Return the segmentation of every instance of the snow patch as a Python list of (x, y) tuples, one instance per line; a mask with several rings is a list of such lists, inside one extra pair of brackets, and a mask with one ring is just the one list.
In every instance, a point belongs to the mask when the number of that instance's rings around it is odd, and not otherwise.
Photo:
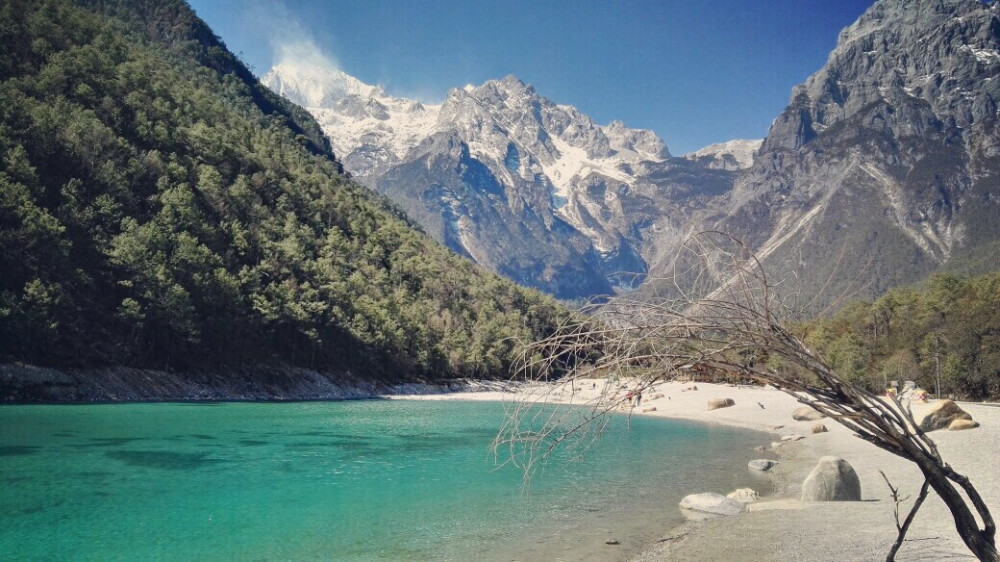
[(740, 169), (749, 168), (753, 163), (754, 156), (761, 146), (763, 139), (736, 139), (720, 143), (713, 144), (684, 155), (683, 158), (696, 161), (702, 158), (710, 157), (714, 162), (708, 167), (722, 167), (728, 155)]
[(569, 198), (574, 180), (581, 180), (595, 172), (614, 180), (631, 185), (635, 183), (635, 178), (617, 169), (617, 165), (622, 161), (614, 157), (606, 159), (594, 159), (588, 158), (586, 149), (575, 147), (560, 138), (553, 136), (551, 140), (557, 151), (554, 162), (542, 165), (544, 172), (555, 188), (554, 194), (560, 197)]
[(978, 62), (985, 64), (990, 64), (1000, 62), (1000, 53), (995, 49), (983, 49), (974, 47), (970, 45), (962, 45), (957, 49), (960, 51), (969, 53), (975, 57)]

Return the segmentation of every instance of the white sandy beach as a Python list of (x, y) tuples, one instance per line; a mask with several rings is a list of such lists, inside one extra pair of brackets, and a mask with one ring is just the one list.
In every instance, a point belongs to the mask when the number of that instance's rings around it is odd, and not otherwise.
[[(792, 420), (791, 412), (801, 405), (782, 391), (767, 388), (672, 382), (658, 384), (656, 390), (644, 393), (642, 404), (632, 414), (686, 419), (771, 432), (777, 437), (798, 433), (806, 438), (783, 444), (775, 451), (781, 462), (770, 473), (778, 491), (750, 505), (747, 514), (684, 524), (680, 529), (663, 529), (663, 539), (632, 560), (644, 562), (663, 561), (762, 560), (859, 561), (883, 560), (896, 536), (893, 503), (879, 470), (884, 471), (904, 496), (911, 496), (903, 509), (905, 515), (923, 480), (917, 467), (858, 438), (832, 420), (821, 420), (830, 431), (812, 435), (813, 422)], [(982, 426), (966, 431), (938, 431), (931, 433), (946, 461), (957, 471), (970, 477), (996, 518), (1000, 518), (1000, 409), (997, 405), (960, 403)], [(974, 560), (956, 533), (952, 519), (944, 503), (931, 491), (910, 529), (907, 540), (895, 558), (900, 561)], [(863, 502), (799, 503), (801, 484), (822, 455), (844, 457), (854, 468), (861, 480)], [(513, 401), (514, 395), (508, 392), (464, 392), (447, 394), (411, 396), (407, 399)], [(588, 380), (572, 394), (566, 386), (562, 392), (545, 390), (549, 401), (583, 404), (602, 391), (601, 380), (593, 390)], [(707, 411), (709, 398), (733, 398), (735, 406)], [(918, 421), (930, 404), (912, 404)], [(725, 494), (732, 490), (691, 489), (689, 493), (710, 492)], [(656, 412), (640, 413), (655, 406)], [(663, 398), (651, 399), (660, 392)]]

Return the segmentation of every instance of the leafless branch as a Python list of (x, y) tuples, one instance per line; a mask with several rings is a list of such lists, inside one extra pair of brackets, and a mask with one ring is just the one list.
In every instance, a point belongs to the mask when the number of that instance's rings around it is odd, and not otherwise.
[(904, 541), (910, 525), (923, 502), (926, 498), (930, 484), (928, 480), (925, 480), (922, 485), (919, 494), (905, 520), (901, 523), (899, 510), (902, 503), (908, 499), (908, 496), (901, 499), (898, 488), (893, 486), (884, 471), (879, 471), (890, 490), (892, 498), (894, 502), (894, 517), (898, 533), (897, 538), (891, 548), (886, 558), (886, 562), (894, 562), (896, 554)]

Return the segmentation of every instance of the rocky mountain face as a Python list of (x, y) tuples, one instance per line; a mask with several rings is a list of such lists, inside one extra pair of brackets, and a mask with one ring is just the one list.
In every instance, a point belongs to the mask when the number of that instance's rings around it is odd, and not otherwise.
[(356, 177), (398, 203), (432, 236), (478, 263), (526, 285), (538, 287), (563, 298), (582, 298), (635, 287), (644, 280), (653, 248), (646, 242), (664, 230), (679, 231), (693, 209), (729, 190), (738, 167), (747, 165), (746, 150), (737, 147), (738, 158), (673, 159), (662, 141), (652, 131), (631, 129), (618, 121), (602, 127), (572, 106), (556, 104), (513, 76), (451, 91), (440, 106), (387, 96), (379, 87), (367, 86), (338, 70), (302, 68), (285, 63), (274, 68), (262, 79), (267, 86), (306, 107), (322, 125), (347, 169)]
[(751, 167), (736, 181), (725, 216), (713, 226), (744, 238), (771, 269), (803, 295), (823, 294), (817, 302), (830, 302), (842, 293), (856, 291), (868, 297), (995, 249), (995, 242), (1000, 236), (1000, 138), (997, 127), (1000, 74), (1000, 6), (973, 0), (882, 0), (842, 32), (825, 66), (792, 91), (790, 104), (774, 122)]

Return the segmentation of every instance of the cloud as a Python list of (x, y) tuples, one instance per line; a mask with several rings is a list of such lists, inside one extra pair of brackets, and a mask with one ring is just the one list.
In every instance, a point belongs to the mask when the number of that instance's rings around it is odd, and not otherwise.
[(310, 32), (281, 0), (270, 2), (253, 2), (243, 14), (247, 27), (265, 36), (271, 50), (271, 65), (291, 64), (326, 70), (339, 70), (340, 65), (336, 57), (323, 49)]

